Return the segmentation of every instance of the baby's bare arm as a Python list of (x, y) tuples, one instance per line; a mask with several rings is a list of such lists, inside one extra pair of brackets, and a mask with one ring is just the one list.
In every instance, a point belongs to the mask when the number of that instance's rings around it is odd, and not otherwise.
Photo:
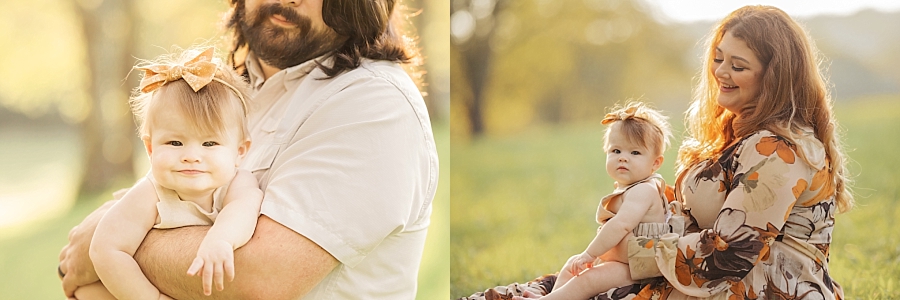
[(101, 218), (92, 240), (89, 253), (99, 277), (107, 289), (118, 298), (127, 299), (160, 299), (160, 292), (144, 275), (133, 257), (134, 253), (155, 222), (157, 215), (156, 206), (157, 200), (155, 190), (150, 182), (146, 180), (141, 180)]
[(223, 290), (225, 281), (232, 281), (234, 277), (234, 258), (233, 251), (247, 243), (254, 231), (259, 213), (263, 195), (254, 176), (249, 171), (239, 170), (226, 192), (222, 210), (211, 228), (202, 241), (194, 261), (187, 271), (188, 275), (202, 275), (202, 285), (205, 295), (211, 295), (213, 282), (219, 291)]
[(601, 256), (612, 249), (624, 239), (641, 221), (650, 209), (655, 201), (659, 201), (659, 195), (655, 187), (650, 184), (638, 184), (622, 195), (622, 204), (617, 214), (603, 225), (591, 243), (586, 250), (587, 253), (595, 257)]
[(260, 208), (263, 197), (263, 192), (259, 189), (259, 185), (256, 179), (249, 171), (243, 170), (239, 170), (228, 189), (224, 198), (222, 210), (210, 230), (207, 234), (205, 240), (210, 239), (225, 240), (232, 244), (234, 249), (244, 245), (249, 240), (253, 233), (259, 216)]

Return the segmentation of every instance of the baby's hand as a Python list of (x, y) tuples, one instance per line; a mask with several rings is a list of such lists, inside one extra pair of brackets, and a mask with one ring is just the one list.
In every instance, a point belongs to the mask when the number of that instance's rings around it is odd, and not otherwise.
[(214, 241), (210, 241), (204, 240), (201, 244), (196, 257), (186, 273), (191, 276), (202, 275), (202, 284), (205, 295), (211, 295), (211, 288), (213, 280), (215, 280), (216, 288), (219, 292), (224, 289), (224, 277), (227, 277), (229, 282), (234, 280), (234, 275), (233, 248), (232, 244), (222, 240)]
[(570, 270), (571, 274), (575, 277), (585, 270), (592, 267), (594, 261), (597, 259), (586, 252), (583, 253), (573, 256), (568, 260), (567, 264), (566, 269)]

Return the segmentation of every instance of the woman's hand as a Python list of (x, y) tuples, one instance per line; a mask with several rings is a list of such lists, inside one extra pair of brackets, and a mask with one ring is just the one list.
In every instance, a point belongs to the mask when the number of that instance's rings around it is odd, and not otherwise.
[(581, 253), (573, 256), (568, 260), (564, 269), (569, 270), (572, 275), (576, 276), (585, 270), (592, 267), (596, 257), (592, 256), (586, 252)]
[(228, 282), (233, 281), (234, 277), (234, 262), (233, 245), (227, 241), (219, 240), (204, 240), (201, 244), (196, 257), (186, 273), (191, 276), (202, 275), (202, 284), (205, 296), (211, 295), (211, 287), (214, 280), (218, 292), (224, 290), (224, 280), (227, 276)]
[(116, 201), (108, 201), (101, 206), (89, 215), (78, 225), (71, 230), (68, 237), (69, 243), (62, 248), (59, 258), (60, 261), (59, 270), (62, 274), (62, 281), (63, 289), (67, 297), (73, 298), (76, 289), (81, 286), (100, 281), (89, 255), (90, 244), (97, 226), (100, 220)]

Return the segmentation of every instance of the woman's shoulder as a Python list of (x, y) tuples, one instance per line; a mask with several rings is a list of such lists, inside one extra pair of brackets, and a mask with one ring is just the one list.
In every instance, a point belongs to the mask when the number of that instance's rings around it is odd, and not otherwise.
[(805, 128), (795, 129), (791, 137), (786, 137), (764, 129), (750, 134), (743, 138), (741, 152), (756, 150), (755, 151), (764, 156), (770, 156), (777, 153), (782, 156), (786, 156), (788, 152), (805, 157), (805, 161), (814, 168), (819, 169), (825, 167), (825, 149), (823, 144), (816, 138), (812, 129)]

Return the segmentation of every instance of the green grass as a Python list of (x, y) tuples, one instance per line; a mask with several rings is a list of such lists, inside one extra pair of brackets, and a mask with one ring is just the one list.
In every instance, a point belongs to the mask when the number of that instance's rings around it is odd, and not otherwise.
[[(569, 256), (582, 251), (595, 233), (594, 215), (598, 199), (612, 190), (612, 182), (604, 171), (605, 158), (601, 152), (603, 126), (599, 124), (575, 124), (535, 129), (513, 136), (498, 138), (483, 138), (451, 145), (451, 159), (455, 162), (451, 174), (451, 212), (450, 293), (455, 299), (494, 286), (526, 281), (547, 273), (556, 272)], [(896, 205), (900, 175), (900, 157), (895, 153), (900, 146), (900, 99), (886, 97), (882, 99), (863, 99), (839, 105), (836, 109), (837, 118), (845, 129), (845, 142), (852, 160), (850, 169), (856, 181), (857, 207), (852, 211), (838, 216), (831, 253), (831, 275), (843, 286), (847, 299), (888, 299), (900, 297), (900, 231), (896, 230), (900, 212), (900, 206)], [(672, 184), (674, 151), (666, 152), (666, 161), (660, 173)], [(681, 116), (672, 116), (677, 124)], [(681, 139), (676, 136), (676, 148)]]
[[(83, 203), (75, 205), (68, 213), (46, 220), (33, 223), (25, 228), (0, 229), (0, 299), (63, 299), (61, 283), (56, 274), (59, 251), (66, 242), (69, 230), (104, 201), (109, 199), (109, 193), (94, 197), (87, 197)], [(449, 174), (449, 133), (447, 124), (435, 124), (434, 129), (441, 165), (441, 175), (437, 193), (433, 203), (432, 221), (429, 230), (419, 274), (419, 283), (417, 299), (445, 299), (449, 297)], [(44, 147), (48, 142), (47, 135), (23, 135), (15, 143)], [(4, 168), (0, 171), (0, 178), (15, 178), (20, 169)], [(62, 148), (73, 147), (72, 140), (53, 140), (54, 144)], [(62, 165), (77, 163), (76, 159), (66, 158)], [(4, 144), (0, 144), (0, 154), (10, 150)], [(45, 156), (44, 160), (53, 161), (53, 156)], [(49, 202), (45, 205), (63, 205)], [(20, 199), (17, 201), (28, 201), (31, 199)], [(1, 204), (0, 209), (8, 209)]]

